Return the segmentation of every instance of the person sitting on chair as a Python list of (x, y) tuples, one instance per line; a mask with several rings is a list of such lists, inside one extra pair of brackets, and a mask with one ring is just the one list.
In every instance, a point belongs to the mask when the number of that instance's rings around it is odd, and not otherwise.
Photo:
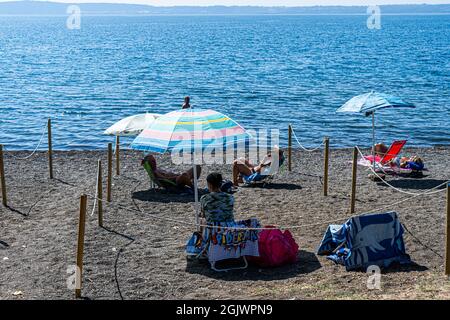
[(384, 157), (387, 153), (389, 149), (386, 145), (382, 143), (377, 143), (379, 144), (375, 144), (374, 147), (375, 155), (379, 156), (380, 157)]
[(234, 199), (233, 195), (221, 191), (221, 187), (223, 182), (222, 175), (219, 173), (212, 173), (207, 176), (207, 182), (210, 193), (202, 196), (200, 200), (201, 211), (200, 214), (201, 218), (205, 219), (207, 223), (234, 222), (234, 216), (233, 212), (234, 208)]
[[(187, 187), (194, 188), (194, 173), (192, 168), (180, 174), (175, 173), (157, 168), (156, 160), (153, 155), (147, 155), (142, 161), (142, 166), (145, 163), (149, 163), (150, 166), (156, 179), (161, 180), (167, 180), (172, 182), (176, 184), (176, 186), (180, 188)], [(201, 168), (198, 164), (196, 169), (197, 173), (197, 180), (200, 176), (201, 172)]]
[[(246, 159), (238, 159), (233, 162), (233, 182), (234, 186), (237, 186), (244, 181), (242, 181), (242, 175), (247, 177), (257, 173), (261, 174), (272, 165), (272, 155), (270, 151), (269, 151), (266, 156), (263, 160), (259, 165), (255, 165), (251, 163)], [(284, 159), (284, 155), (282, 150), (278, 148), (274, 148), (278, 150), (279, 156), (279, 166), (283, 163)]]

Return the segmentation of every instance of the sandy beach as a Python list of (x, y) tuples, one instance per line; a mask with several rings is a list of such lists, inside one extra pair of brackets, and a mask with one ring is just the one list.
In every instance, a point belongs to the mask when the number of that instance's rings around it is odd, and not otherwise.
[[(168, 194), (159, 190), (149, 190), (150, 184), (147, 175), (140, 165), (141, 153), (124, 150), (121, 155), (121, 175), (113, 177), (113, 204), (104, 204), (104, 228), (98, 227), (96, 214), (91, 216), (93, 198), (88, 199), (82, 296), (89, 299), (120, 299), (119, 288), (123, 299), (367, 299), (450, 299), (450, 284), (443, 275), (444, 252), (445, 192), (430, 196), (411, 197), (368, 179), (366, 170), (359, 167), (356, 210), (359, 214), (380, 208), (397, 211), (401, 221), (411, 233), (405, 232), (406, 248), (414, 263), (410, 266), (396, 266), (382, 271), (381, 290), (367, 290), (367, 275), (363, 272), (346, 272), (344, 268), (314, 254), (328, 224), (344, 222), (349, 216), (352, 149), (332, 149), (330, 163), (329, 197), (322, 196), (322, 151), (310, 153), (294, 150), (293, 172), (282, 171), (272, 183), (264, 187), (240, 188), (235, 194), (237, 220), (257, 216), (263, 225), (302, 226), (290, 229), (301, 249), (294, 265), (271, 269), (262, 269), (252, 266), (246, 270), (227, 273), (216, 273), (205, 263), (187, 261), (184, 252), (185, 243), (195, 229), (193, 225), (193, 196)], [(54, 180), (48, 178), (47, 154), (41, 151), (26, 161), (13, 158), (27, 156), (27, 152), (5, 152), (5, 164), (9, 209), (0, 205), (0, 299), (74, 299), (74, 291), (67, 288), (68, 268), (75, 263), (76, 243), (80, 194), (95, 194), (97, 160), (101, 158), (106, 165), (106, 152), (94, 151), (63, 151), (54, 153)], [(428, 170), (423, 178), (387, 177), (388, 181), (396, 187), (408, 192), (419, 193), (439, 185), (450, 178), (450, 150), (447, 146), (422, 149), (406, 149), (404, 154), (418, 154), (424, 158)], [(208, 172), (219, 171), (231, 179), (231, 165), (216, 166), (204, 166), (200, 182), (202, 189), (206, 186), (205, 178)], [(188, 167), (174, 167), (167, 156), (156, 156), (161, 167), (181, 171)], [(387, 206), (403, 200), (392, 207)]]

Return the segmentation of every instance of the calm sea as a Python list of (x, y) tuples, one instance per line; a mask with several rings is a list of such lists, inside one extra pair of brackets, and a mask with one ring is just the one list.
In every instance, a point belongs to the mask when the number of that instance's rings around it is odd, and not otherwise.
[(369, 30), (366, 25), (367, 16), (126, 16), (104, 17), (82, 16), (80, 30), (67, 30), (65, 17), (0, 17), (0, 142), (10, 149), (34, 149), (48, 117), (53, 118), (54, 144), (57, 149), (101, 149), (112, 139), (101, 134), (109, 125), (128, 115), (145, 112), (165, 113), (180, 108), (184, 95), (191, 95), (194, 107), (215, 109), (232, 117), (248, 129), (280, 129), (283, 142), (286, 138), (288, 124), (292, 123), (300, 140), (308, 147), (319, 143), (325, 135), (330, 136), (334, 147), (371, 144), (371, 119), (357, 115), (336, 114), (335, 110), (352, 96), (373, 90), (396, 94), (418, 105), (416, 110), (385, 110), (377, 114), (377, 140), (389, 143), (396, 138), (409, 138), (409, 144), (417, 146), (450, 145), (450, 16), (382, 16), (381, 30)]

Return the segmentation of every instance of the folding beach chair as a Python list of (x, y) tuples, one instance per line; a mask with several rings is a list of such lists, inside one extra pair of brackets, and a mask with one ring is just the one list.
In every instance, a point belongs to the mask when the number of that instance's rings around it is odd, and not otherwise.
[[(385, 165), (390, 161), (399, 155), (400, 152), (404, 146), (407, 142), (407, 140), (397, 140), (399, 141), (394, 141), (386, 153), (381, 158), (377, 156), (375, 156), (375, 161), (381, 165)], [(373, 161), (373, 156), (366, 156), (365, 159), (368, 160), (372, 163)]]
[(373, 155), (366, 156), (357, 163), (360, 165), (365, 166), (367, 167), (373, 165), (373, 161), (375, 161), (378, 167), (384, 168), (389, 167), (391, 167), (386, 165), (392, 160), (398, 156), (404, 146), (407, 142), (407, 140), (397, 140), (399, 141), (394, 141), (388, 150), (383, 156), (384, 157), (377, 156), (373, 157)]
[(179, 187), (174, 181), (166, 179), (157, 179), (155, 175), (149, 162), (144, 160), (143, 165), (143, 166), (147, 173), (150, 179), (152, 189), (155, 189), (155, 185), (170, 192), (176, 192), (176, 193), (180, 192), (187, 191), (188, 187)]
[(241, 175), (242, 179), (244, 182), (244, 186), (252, 186), (263, 183), (261, 184), (265, 185), (271, 182), (272, 182), (276, 175), (282, 171), (284, 168), (285, 158), (284, 156), (280, 159), (278, 168), (276, 172), (270, 172), (272, 171), (268, 168), (261, 173), (255, 173), (249, 176), (247, 176)]
[[(244, 269), (248, 267), (246, 256), (259, 257), (258, 240), (259, 230), (249, 230), (249, 228), (260, 228), (260, 224), (257, 219), (252, 219), (234, 222), (216, 223), (209, 224), (204, 229), (201, 235), (197, 232), (191, 237), (186, 246), (186, 253), (188, 257), (199, 259), (203, 257), (207, 258), (213, 270), (219, 272), (224, 272), (232, 270)], [(217, 268), (216, 265), (217, 262), (231, 259), (242, 259), (244, 265), (230, 268)]]

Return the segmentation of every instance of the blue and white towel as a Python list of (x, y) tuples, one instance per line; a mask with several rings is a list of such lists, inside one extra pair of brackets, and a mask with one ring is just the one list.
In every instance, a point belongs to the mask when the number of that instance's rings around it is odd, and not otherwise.
[(371, 265), (376, 265), (382, 267), (386, 267), (395, 262), (402, 264), (406, 264), (411, 262), (410, 258), (406, 253), (403, 237), (404, 230), (395, 211), (386, 213), (363, 215), (352, 218), (342, 225), (330, 225), (327, 230), (317, 252), (318, 255), (328, 255), (328, 259), (345, 266), (347, 270), (364, 269)]

